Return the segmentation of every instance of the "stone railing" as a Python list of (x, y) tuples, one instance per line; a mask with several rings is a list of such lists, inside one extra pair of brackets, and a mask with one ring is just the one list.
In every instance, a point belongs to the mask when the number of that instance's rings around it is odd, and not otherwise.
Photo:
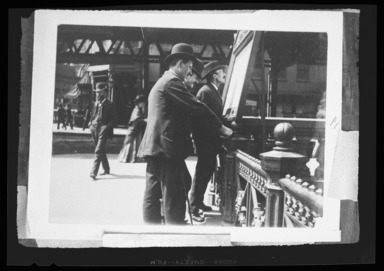
[[(285, 178), (279, 180), (278, 182), (281, 187), (285, 192), (285, 214), (290, 221), (294, 227), (314, 227), (318, 217), (322, 217), (323, 213), (323, 192), (322, 188), (316, 186), (316, 184), (298, 179), (294, 176), (286, 175)], [(289, 226), (287, 222), (285, 226)]]
[[(300, 227), (314, 227), (317, 218), (322, 216), (323, 204), (322, 189), (319, 185), (323, 182), (310, 183), (308, 168), (306, 166), (308, 159), (306, 156), (293, 152), (291, 146), (294, 133), (292, 125), (288, 123), (280, 123), (275, 128), (274, 132), (275, 142), (275, 146), (272, 151), (260, 154), (260, 161), (244, 152), (237, 150), (234, 155), (235, 161), (235, 177), (237, 185), (239, 189), (236, 204), (237, 220), (241, 226), (289, 227), (287, 226)], [(240, 183), (240, 178), (244, 179), (247, 183), (244, 190)], [(301, 178), (297, 178), (293, 176), (301, 176)]]

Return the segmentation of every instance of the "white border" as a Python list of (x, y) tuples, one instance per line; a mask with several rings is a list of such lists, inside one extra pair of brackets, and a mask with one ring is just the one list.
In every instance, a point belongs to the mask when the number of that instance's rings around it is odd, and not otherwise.
[[(103, 232), (107, 231), (132, 232), (149, 230), (153, 232), (155, 228), (131, 226), (50, 224), (48, 218), (51, 163), (52, 153), (52, 113), (54, 94), (56, 58), (56, 41), (58, 24), (114, 26), (132, 26), (178, 28), (214, 29), (281, 31), (312, 32), (326, 32), (328, 37), (327, 103), (326, 136), (326, 161), (332, 161), (334, 153), (338, 129), (328, 129), (330, 123), (335, 116), (341, 122), (342, 80), (342, 37), (343, 17), (341, 11), (257, 11), (253, 13), (219, 13), (207, 12), (203, 13), (173, 12), (162, 13), (158, 11), (146, 12), (120, 11), (59, 11), (37, 10), (35, 14), (35, 19), (31, 108), (29, 175), (27, 218), (30, 231), (29, 238), (44, 239), (83, 240), (101, 240)], [(307, 243), (339, 241), (339, 200), (326, 199), (324, 213), (322, 234), (316, 234), (317, 229), (312, 229), (316, 240), (312, 239)], [(239, 240), (243, 239), (249, 242), (256, 241), (255, 237), (266, 236), (261, 233), (274, 232), (278, 229), (264, 230), (257, 229), (209, 228), (200, 227), (196, 229), (192, 227), (183, 228), (163, 227), (162, 231), (166, 231), (207, 233), (211, 232), (216, 233), (231, 232), (233, 239)], [(286, 236), (283, 240), (278, 240), (282, 235), (268, 234), (268, 239), (262, 239), (268, 244), (275, 244), (281, 242), (294, 243), (300, 235), (296, 230)], [(331, 164), (327, 162), (325, 166), (325, 198), (331, 174)]]

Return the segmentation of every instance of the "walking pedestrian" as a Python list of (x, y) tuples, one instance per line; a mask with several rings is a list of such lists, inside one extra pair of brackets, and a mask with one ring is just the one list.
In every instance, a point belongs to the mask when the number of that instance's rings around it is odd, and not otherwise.
[(96, 91), (96, 102), (94, 103), (90, 118), (90, 129), (95, 146), (95, 159), (93, 163), (91, 172), (90, 177), (95, 181), (99, 170), (100, 162), (104, 170), (100, 175), (110, 174), (110, 168), (105, 149), (107, 140), (113, 138), (113, 128), (115, 121), (116, 115), (114, 106), (112, 102), (107, 99), (108, 87), (107, 83), (100, 82), (96, 84), (95, 93)]
[(137, 161), (142, 161), (137, 156), (137, 151), (139, 146), (145, 129), (146, 119), (145, 110), (146, 104), (144, 95), (140, 94), (134, 99), (135, 106), (132, 112), (128, 125), (127, 133), (124, 142), (124, 144), (119, 154), (118, 159), (119, 162), (129, 163), (133, 163)]
[(71, 127), (71, 130), (73, 130), (73, 113), (72, 115), (71, 105), (69, 104), (67, 104), (67, 108), (65, 112), (66, 114), (66, 125)]
[(83, 132), (87, 126), (88, 128), (88, 124), (90, 120), (91, 110), (91, 106), (88, 104), (87, 103), (86, 109), (83, 120)]
[(63, 127), (66, 131), (65, 115), (66, 113), (64, 109), (62, 104), (60, 104), (58, 109), (57, 112), (58, 119), (57, 124), (57, 130), (61, 129), (60, 128), (60, 124), (62, 124), (62, 129)]

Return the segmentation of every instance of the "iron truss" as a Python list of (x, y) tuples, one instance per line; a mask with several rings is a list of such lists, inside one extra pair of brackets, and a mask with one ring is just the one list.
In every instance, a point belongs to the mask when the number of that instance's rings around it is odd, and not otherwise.
[[(59, 27), (57, 47), (57, 63), (88, 63), (92, 65), (111, 64), (132, 64), (136, 62), (149, 63), (163, 63), (164, 58), (170, 53), (171, 44), (178, 42), (168, 33), (156, 32), (156, 35), (148, 35), (157, 30), (146, 31), (147, 33), (142, 32), (142, 35), (130, 35), (115, 31), (111, 33), (110, 28), (102, 32), (104, 29), (98, 29), (98, 33), (75, 32), (75, 29), (70, 32), (61, 32)], [(211, 40), (203, 40), (203, 38), (208, 39), (206, 34), (201, 37), (196, 37), (197, 41), (192, 44), (194, 44), (195, 56), (205, 62), (217, 60), (228, 65), (232, 50), (228, 50), (232, 44), (226, 40), (226, 45), (222, 40), (214, 41), (211, 36)], [(212, 50), (212, 54), (210, 57), (206, 52), (210, 46)], [(158, 50), (148, 50), (154, 47)]]

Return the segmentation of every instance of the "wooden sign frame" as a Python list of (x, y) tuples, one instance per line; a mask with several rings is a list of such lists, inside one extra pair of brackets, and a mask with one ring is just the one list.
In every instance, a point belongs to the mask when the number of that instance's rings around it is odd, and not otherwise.
[[(244, 112), (244, 107), (239, 106), (244, 103), (246, 98), (246, 91), (243, 91), (250, 85), (253, 72), (254, 65), (259, 47), (261, 32), (244, 30), (246, 31), (238, 31), (232, 54), (231, 60), (229, 65), (226, 82), (224, 86), (223, 95), (223, 102), (224, 106), (223, 115), (224, 119), (229, 122), (241, 120)], [(247, 64), (245, 73), (239, 75), (237, 72), (240, 68), (236, 65), (242, 54), (248, 47), (250, 46), (249, 56), (246, 62)], [(233, 88), (233, 82), (238, 79), (235, 75), (241, 76), (243, 77), (239, 79), (244, 82), (238, 87)], [(236, 92), (241, 92), (240, 97), (233, 104), (233, 98)]]

